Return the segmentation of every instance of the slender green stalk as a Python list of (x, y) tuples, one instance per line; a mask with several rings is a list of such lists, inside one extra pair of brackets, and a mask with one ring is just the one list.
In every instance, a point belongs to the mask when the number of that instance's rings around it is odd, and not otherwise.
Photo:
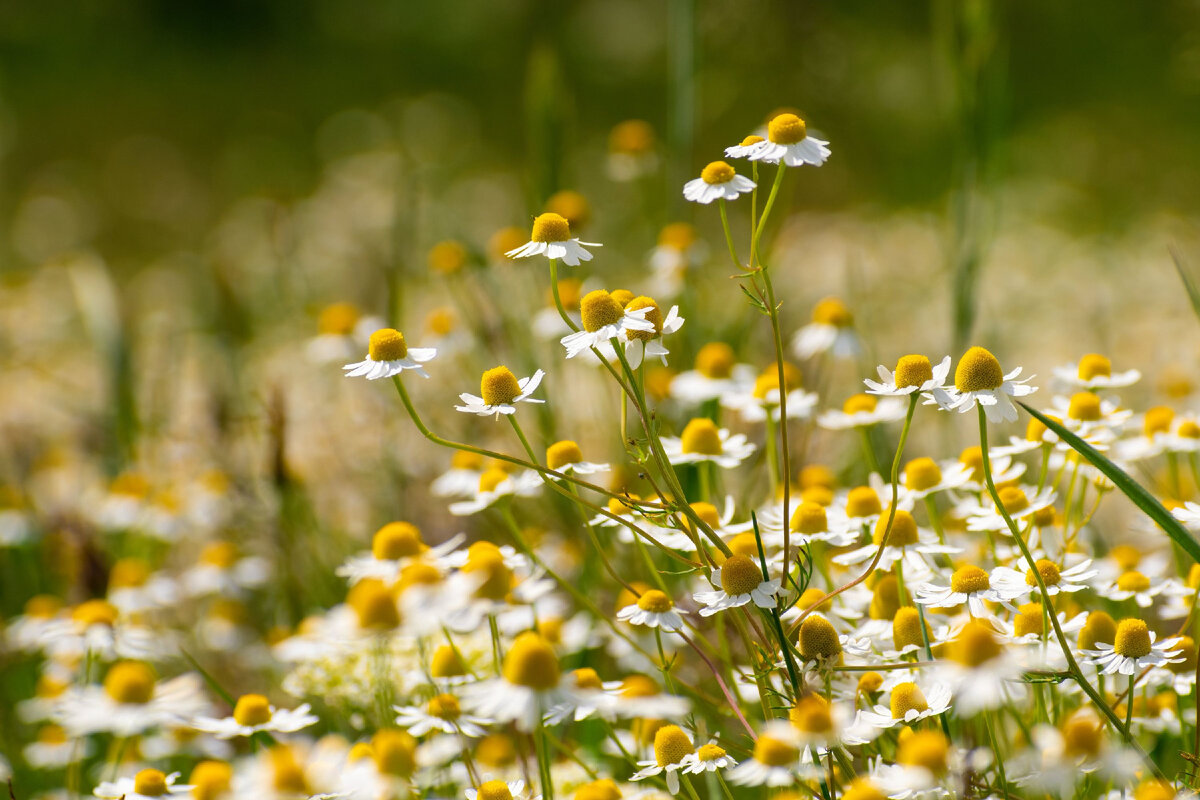
[(552, 294), (556, 307), (562, 319), (573, 332), (578, 332), (580, 329), (567, 313), (561, 301), (559, 290), (559, 284), (557, 272), (557, 259), (549, 258), (550, 275)]

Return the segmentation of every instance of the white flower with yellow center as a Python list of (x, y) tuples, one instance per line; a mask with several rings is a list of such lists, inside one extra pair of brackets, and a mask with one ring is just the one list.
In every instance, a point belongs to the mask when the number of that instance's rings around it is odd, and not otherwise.
[(734, 349), (726, 342), (714, 341), (703, 345), (696, 355), (693, 369), (685, 371), (674, 377), (670, 385), (671, 398), (690, 404), (700, 404), (713, 399), (718, 399), (745, 386), (753, 380), (754, 370), (750, 365), (737, 363)]
[(1192, 530), (1200, 530), (1200, 503), (1192, 501), (1187, 501), (1181, 506), (1177, 506), (1171, 510), (1172, 515), (1183, 524)]
[(742, 786), (760, 786), (777, 787), (790, 786), (807, 777), (812, 777), (815, 770), (820, 771), (811, 765), (802, 764), (800, 749), (790, 741), (788, 734), (777, 730), (769, 732), (773, 729), (769, 726), (757, 738), (750, 758), (742, 761), (727, 773), (730, 784)]
[[(817, 502), (804, 500), (793, 506), (788, 543), (793, 546), (800, 546), (816, 541), (828, 542), (837, 547), (847, 546), (857, 541), (857, 531), (849, 529), (843, 515), (831, 514), (829, 509)], [(782, 523), (782, 504), (776, 504), (758, 516), (761, 534), (765, 547), (783, 548), (785, 538)]]
[(868, 394), (887, 396), (908, 396), (916, 392), (932, 392), (934, 388), (944, 387), (952, 363), (950, 356), (946, 356), (937, 366), (933, 366), (928, 358), (922, 355), (910, 354), (899, 358), (894, 373), (882, 365), (877, 366), (880, 382), (864, 379)]
[(118, 737), (129, 737), (203, 713), (209, 708), (196, 675), (188, 674), (158, 682), (152, 669), (141, 661), (120, 661), (110, 666), (101, 686), (87, 686), (69, 689), (59, 700), (54, 711), (54, 721), (63, 726), (73, 738), (106, 731)]
[(363, 361), (345, 365), (346, 377), (365, 377), (369, 380), (373, 380), (395, 376), (406, 370), (413, 370), (422, 377), (429, 378), (429, 375), (421, 365), (433, 359), (437, 353), (436, 348), (412, 348), (408, 347), (403, 334), (393, 328), (382, 328), (371, 334), (368, 347), (368, 357)]
[(1129, 569), (1105, 586), (1097, 587), (1102, 596), (1112, 600), (1121, 601), (1133, 599), (1140, 608), (1150, 608), (1161, 594), (1168, 596), (1185, 594), (1189, 592), (1177, 579), (1156, 577), (1152, 580), (1148, 575), (1134, 569)]
[(506, 366), (501, 365), (484, 372), (481, 379), (481, 397), (466, 393), (460, 394), (460, 398), (465, 405), (455, 406), (457, 411), (482, 416), (492, 416), (498, 419), (500, 415), (510, 415), (516, 413), (516, 404), (521, 402), (544, 403), (545, 401), (530, 396), (539, 386), (545, 374), (540, 368), (531, 376), (518, 380)]
[(621, 608), (617, 613), (617, 619), (628, 622), (633, 625), (640, 625), (653, 628), (660, 628), (665, 631), (679, 631), (683, 626), (683, 621), (679, 611), (675, 607), (669, 596), (658, 590), (647, 590), (641, 594), (636, 603)]
[(440, 563), (443, 558), (453, 552), (465, 538), (462, 533), (433, 548), (423, 542), (420, 531), (416, 526), (407, 522), (397, 521), (388, 523), (373, 534), (371, 552), (354, 555), (335, 570), (338, 576), (347, 578), (351, 584), (367, 578), (376, 578), (389, 585), (394, 584), (399, 578), (403, 568), (419, 558), (434, 563)]
[(762, 135), (752, 134), (745, 137), (739, 144), (730, 146), (725, 148), (724, 153), (727, 157), (734, 158), (747, 158), (754, 151), (755, 147), (764, 142), (765, 138)]
[(752, 191), (756, 188), (756, 184), (748, 178), (737, 174), (733, 167), (723, 161), (716, 161), (707, 165), (702, 171), (701, 176), (686, 183), (683, 189), (685, 199), (703, 204), (709, 204), (716, 200), (735, 200), (740, 194)]
[(828, 142), (808, 135), (806, 123), (797, 115), (790, 113), (782, 113), (771, 119), (767, 127), (767, 139), (752, 146), (746, 156), (751, 160), (774, 164), (781, 162), (790, 167), (797, 167), (807, 164), (820, 167), (830, 155)]
[(948, 608), (966, 604), (970, 615), (974, 617), (987, 617), (991, 615), (985, 604), (987, 602), (997, 603), (1010, 607), (1010, 601), (1028, 592), (1025, 587), (993, 586), (988, 572), (975, 565), (964, 565), (953, 572), (949, 585), (926, 584), (917, 589), (914, 599), (917, 603), (933, 608)]
[(175, 781), (181, 776), (178, 772), (167, 775), (156, 769), (144, 769), (132, 777), (124, 777), (114, 781), (105, 781), (95, 788), (93, 792), (96, 797), (114, 800), (156, 800), (160, 798), (178, 795), (190, 795), (194, 787), (190, 785), (176, 785)]
[[(1054, 490), (1048, 487), (1030, 497), (1022, 487), (1009, 485), (997, 490), (1002, 508), (1014, 522), (1020, 522), (1036, 515), (1046, 509), (1052, 509), (1056, 496)], [(968, 515), (967, 530), (974, 532), (984, 531), (1009, 533), (1009, 529), (998, 507), (993, 504), (989, 507), (978, 507)], [(1035, 487), (1029, 487), (1031, 492)]]
[(205, 545), (201, 552), (198, 563), (183, 573), (180, 580), (185, 591), (192, 596), (201, 596), (213, 594), (244, 595), (246, 591), (265, 584), (271, 576), (271, 566), (269, 561), (261, 557), (243, 555), (232, 541), (218, 540)]
[(898, 421), (904, 419), (906, 414), (906, 406), (904, 402), (894, 397), (887, 397), (881, 400), (869, 394), (856, 394), (847, 399), (840, 411), (834, 410), (826, 411), (817, 417), (818, 426), (831, 430), (841, 430), (866, 427), (877, 423)]
[(563, 337), (560, 341), (566, 351), (566, 358), (572, 358), (593, 348), (602, 348), (616, 340), (619, 344), (630, 332), (658, 333), (658, 327), (649, 317), (650, 313), (657, 310), (657, 306), (643, 305), (636, 308), (625, 308), (607, 291), (599, 289), (588, 293), (580, 302), (582, 329)]
[(901, 487), (900, 492), (903, 497), (911, 501), (920, 500), (934, 494), (963, 487), (971, 478), (972, 470), (960, 462), (951, 462), (945, 470), (931, 458), (920, 457), (907, 462), (900, 477)]
[(608, 471), (612, 468), (608, 464), (585, 461), (580, 446), (574, 440), (561, 440), (549, 446), (546, 451), (546, 465), (549, 469), (566, 474), (589, 475)]
[[(653, 324), (654, 330), (643, 330), (627, 329), (624, 334), (624, 345), (626, 357), (632, 368), (637, 369), (646, 357), (656, 357), (665, 365), (670, 351), (663, 345), (663, 337), (676, 332), (681, 328), (685, 320), (678, 314), (678, 306), (672, 306), (664, 318), (656, 302), (648, 296), (638, 296), (625, 306), (626, 313), (636, 312), (643, 308), (648, 309), (643, 318)], [(601, 348), (606, 355), (611, 351), (611, 345)]]
[(430, 493), (437, 497), (469, 497), (475, 494), (480, 476), (484, 468), (484, 458), (480, 455), (469, 451), (457, 450), (452, 454), (450, 468), (434, 479), (430, 486)]
[(713, 570), (710, 579), (713, 586), (718, 587), (713, 591), (694, 592), (693, 599), (704, 606), (699, 612), (703, 617), (711, 616), (723, 610), (744, 606), (752, 602), (760, 608), (774, 608), (778, 605), (776, 597), (781, 587), (781, 579), (765, 579), (759, 562), (747, 556), (735, 554), (727, 557), (722, 566)]
[(887, 540), (876, 568), (882, 570), (889, 570), (896, 562), (903, 561), (905, 569), (915, 576), (927, 571), (929, 567), (922, 556), (951, 554), (959, 552), (960, 548), (941, 544), (934, 532), (918, 527), (911, 513), (901, 508), (897, 508), (893, 517), (890, 534), (888, 528), (889, 511), (882, 511), (876, 520), (872, 543), (832, 558), (834, 563), (846, 566), (867, 562), (874, 558), (886, 536)]
[(467, 516), (480, 512), (503, 499), (511, 497), (530, 497), (539, 495), (542, 491), (543, 483), (538, 473), (532, 470), (527, 470), (512, 474), (498, 467), (492, 467), (480, 475), (477, 491), (475, 497), (450, 504), (449, 511), (454, 516)]
[(903, 682), (893, 687), (890, 692), (886, 704), (876, 705), (873, 710), (860, 712), (856, 720), (878, 730), (885, 730), (900, 725), (912, 725), (918, 721), (943, 714), (951, 707), (951, 692), (945, 684), (937, 683), (927, 686), (925, 691), (914, 682)]
[[(765, 421), (769, 414), (772, 420), (778, 422), (781, 417), (781, 396), (778, 369), (771, 364), (751, 384), (739, 382), (736, 388), (720, 396), (721, 407), (737, 411), (745, 422), (755, 423)], [(789, 388), (786, 394), (788, 419), (806, 419), (812, 415), (818, 401), (818, 394), (799, 388), (800, 374), (796, 368), (785, 362), (784, 379)]]
[(590, 261), (593, 255), (584, 247), (600, 247), (600, 243), (588, 243), (572, 237), (568, 220), (557, 213), (547, 212), (536, 217), (532, 226), (531, 241), (519, 247), (508, 251), (504, 254), (510, 258), (524, 258), (543, 254), (549, 259), (561, 259), (567, 266), (576, 266), (582, 261)]
[(630, 778), (631, 781), (639, 781), (665, 773), (666, 783), (671, 794), (678, 794), (680, 787), (678, 772), (684, 768), (686, 757), (693, 754), (693, 742), (687, 733), (677, 725), (665, 725), (655, 732), (653, 747), (653, 759), (636, 762), (641, 769)]
[(693, 753), (684, 757), (682, 771), (686, 774), (694, 774), (713, 773), (720, 770), (729, 769), (736, 766), (738, 762), (714, 741), (702, 745)]
[(320, 718), (310, 713), (310, 704), (303, 704), (292, 710), (278, 709), (271, 705), (265, 696), (257, 694), (247, 694), (238, 698), (232, 716), (224, 718), (198, 717), (190, 724), (194, 729), (215, 735), (219, 739), (229, 739), (237, 737), (249, 737), (259, 732), (278, 733), (290, 733), (301, 730), (318, 722)]
[(854, 317), (846, 305), (837, 297), (826, 297), (814, 306), (811, 322), (797, 331), (790, 344), (793, 353), (800, 359), (807, 359), (822, 353), (829, 353), (836, 359), (849, 359), (857, 357), (861, 350), (861, 343), (854, 329)]
[(499, 723), (514, 722), (519, 730), (527, 732), (534, 730), (544, 715), (554, 707), (574, 701), (573, 692), (562, 685), (559, 659), (550, 643), (537, 632), (528, 631), (516, 637), (504, 658), (500, 677), (469, 685), (463, 689), (464, 699), (474, 713)]
[(1079, 358), (1078, 366), (1066, 365), (1053, 369), (1054, 376), (1062, 385), (1085, 390), (1095, 390), (1122, 388), (1135, 384), (1141, 377), (1141, 373), (1135, 369), (1114, 373), (1110, 359), (1100, 354), (1092, 353)]
[(1043, 412), (1048, 416), (1059, 421), (1070, 430), (1080, 436), (1113, 439), (1112, 432), (1121, 429), (1133, 414), (1133, 410), (1121, 408), (1119, 403), (1114, 400), (1103, 398), (1091, 391), (1080, 391), (1069, 397), (1056, 396), (1052, 400), (1051, 407)]
[(469, 800), (540, 800), (541, 795), (529, 796), (524, 780), (516, 779), (507, 781), (495, 779), (482, 782), (478, 790), (471, 788), (465, 790), (465, 797)]
[(491, 721), (483, 717), (464, 714), (459, 700), (454, 694), (441, 694), (432, 698), (423, 706), (393, 706), (397, 713), (396, 724), (405, 729), (414, 737), (420, 737), (434, 730), (449, 734), (460, 733), (465, 736), (473, 738), (483, 737), (486, 733), (484, 726), (489, 725)]
[[(981, 493), (986, 492), (986, 484), (983, 471), (982, 449), (976, 445), (963, 449), (957, 461), (948, 460), (942, 463), (941, 468), (944, 472), (949, 472), (960, 466), (969, 469), (969, 478), (959, 487), (966, 492)], [(1009, 455), (1001, 455), (994, 449), (989, 448), (989, 458), (992, 478), (995, 485), (999, 486), (1015, 481), (1026, 472), (1026, 463), (1015, 460)]]
[[(1090, 587), (1089, 580), (1097, 575), (1098, 571), (1092, 567), (1092, 559), (1085, 559), (1067, 568), (1062, 568), (1055, 562), (1045, 558), (1035, 560), (1037, 569), (1046, 587), (1046, 593), (1051, 596), (1061, 593), (1074, 593)], [(1011, 597), (1020, 597), (1037, 589), (1037, 581), (1031, 570), (1027, 569), (1023, 571), (1004, 566), (997, 566), (990, 573), (992, 585), (998, 589), (1009, 594), (1023, 590)]]
[(1119, 674), (1131, 676), (1146, 667), (1162, 666), (1175, 662), (1183, 661), (1186, 657), (1182, 650), (1178, 649), (1182, 639), (1176, 636), (1156, 642), (1157, 636), (1142, 619), (1128, 618), (1118, 623), (1113, 644), (1097, 642), (1094, 650), (1082, 650), (1083, 655), (1088, 657), (1089, 662), (1097, 666), (1102, 674)]
[(1023, 666), (1004, 645), (991, 623), (978, 619), (972, 619), (963, 626), (948, 647), (948, 658), (939, 661), (939, 677), (952, 691), (956, 713), (964, 717), (969, 717), (982, 710), (996, 708), (1011, 702), (1018, 702), (1023, 695), (1021, 680)]
[(756, 451), (756, 446), (748, 441), (744, 434), (731, 434), (728, 429), (719, 428), (709, 419), (700, 417), (690, 420), (679, 437), (661, 437), (661, 445), (669, 461), (672, 465), (711, 462), (725, 469), (735, 468)]
[(983, 407), (988, 421), (995, 423), (1006, 421), (1011, 422), (1018, 418), (1018, 411), (1011, 398), (1027, 396), (1036, 391), (1036, 387), (1025, 385), (1034, 376), (1018, 381), (1022, 368), (1018, 367), (1005, 375), (996, 356), (984, 348), (976, 346), (969, 349), (960, 359), (955, 371), (954, 387), (936, 388), (926, 396), (926, 404), (936, 404), (944, 410), (956, 410), (962, 413), (972, 410), (977, 404)]
[(931, 800), (935, 798), (956, 797), (961, 783), (956, 773), (961, 761), (952, 744), (940, 730), (909, 731), (911, 735), (901, 738), (896, 752), (894, 764), (883, 764), (878, 759), (870, 770), (869, 779), (873, 790), (893, 800)]

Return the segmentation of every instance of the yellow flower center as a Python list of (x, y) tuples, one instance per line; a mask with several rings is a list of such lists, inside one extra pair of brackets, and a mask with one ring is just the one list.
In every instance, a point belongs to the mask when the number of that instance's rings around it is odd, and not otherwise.
[(583, 785), (576, 790), (573, 800), (620, 800), (622, 794), (615, 781), (608, 778), (603, 778)]
[(929, 709), (928, 703), (920, 688), (915, 683), (905, 682), (894, 687), (891, 694), (890, 707), (893, 718), (902, 720), (908, 711), (912, 710), (923, 712)]
[(1027, 425), (1025, 437), (1027, 441), (1034, 442), (1042, 442), (1044, 435), (1048, 429), (1041, 421), (1032, 417)]
[(846, 512), (849, 517), (856, 518), (866, 517), (882, 513), (882, 507), (880, 499), (876, 491), (867, 485), (853, 488), (848, 492)]
[(740, 146), (745, 147), (765, 141), (764, 137), (753, 134), (747, 136), (740, 142)]
[(1018, 614), (1013, 618), (1014, 632), (1018, 637), (1030, 634), (1042, 635), (1045, 630), (1045, 621), (1042, 604), (1037, 602), (1019, 605)]
[(461, 243), (451, 240), (447, 240), (435, 244), (428, 253), (428, 264), (433, 271), (443, 274), (450, 274), (461, 270), (467, 262), (468, 254), (466, 249)]
[(1083, 356), (1078, 363), (1078, 379), (1088, 381), (1096, 377), (1106, 377), (1111, 376), (1112, 369), (1110, 359), (1102, 355), (1091, 353)]
[(644, 308), (651, 309), (645, 314), (644, 319), (654, 324), (654, 331), (646, 331), (626, 330), (626, 337), (630, 339), (637, 339), (643, 341), (649, 341), (661, 335), (664, 318), (661, 309), (653, 299), (647, 296), (639, 296), (628, 302), (625, 308), (625, 312), (632, 312)]
[(1181, 422), (1178, 427), (1176, 432), (1179, 437), (1190, 439), (1200, 439), (1200, 425), (1194, 420), (1189, 419)]
[(581, 302), (581, 316), (584, 329), (589, 332), (595, 332), (606, 326), (619, 323), (623, 317), (622, 305), (610, 294), (605, 290), (597, 289), (584, 296)]
[(1088, 614), (1084, 627), (1081, 629), (1078, 641), (1080, 650), (1095, 650), (1098, 643), (1113, 644), (1116, 636), (1117, 628), (1116, 621), (1105, 611), (1094, 611)]
[(507, 367), (502, 365), (488, 370), (483, 373), (481, 380), (481, 395), (485, 404), (491, 406), (511, 404), (521, 392), (518, 380), (515, 376)]
[(688, 454), (719, 455), (723, 453), (723, 448), (718, 428), (712, 420), (705, 418), (693, 418), (685, 427), (681, 435), (681, 448), (683, 453)]
[[(621, 122), (614, 126), (610, 132), (609, 139), (609, 147), (612, 152), (634, 155), (646, 154), (654, 147), (655, 137), (653, 128), (647, 121), (635, 119)], [(589, 798), (586, 800), (600, 800), (600, 798)]]
[(689, 737), (678, 725), (667, 725), (656, 731), (654, 739), (654, 751), (657, 764), (661, 767), (677, 764), (693, 752), (693, 744)]
[(1114, 559), (1121, 569), (1126, 571), (1134, 569), (1141, 561), (1141, 554), (1138, 549), (1130, 545), (1122, 544), (1112, 548), (1110, 555)]
[(1118, 589), (1122, 591), (1133, 592), (1143, 592), (1149, 589), (1151, 584), (1150, 579), (1142, 573), (1135, 570), (1130, 570), (1119, 576), (1117, 583)]
[(840, 328), (849, 328), (853, 323), (853, 315), (845, 304), (839, 299), (835, 297), (827, 297), (818, 302), (814, 307), (812, 314), (812, 322)]
[(438, 678), (455, 677), (462, 676), (467, 674), (466, 666), (457, 650), (449, 645), (442, 645), (436, 650), (432, 659), (430, 670), (433, 677)]
[[(896, 610), (892, 622), (893, 642), (897, 650), (913, 645), (920, 647), (924, 645), (924, 640), (919, 610), (911, 606), (903, 606)], [(928, 629), (925, 625), (924, 634), (928, 635)]]
[(393, 729), (384, 729), (377, 732), (372, 739), (372, 748), (377, 770), (386, 775), (409, 777), (416, 767), (416, 741), (407, 733)]
[(567, 465), (580, 463), (584, 460), (581, 449), (576, 442), (569, 440), (563, 440), (553, 444), (547, 448), (546, 455), (547, 466), (553, 470), (558, 470)]
[(955, 384), (958, 391), (971, 392), (997, 389), (1003, 382), (1003, 371), (999, 362), (993, 354), (984, 348), (976, 346), (969, 349), (960, 359), (955, 372)]
[(85, 627), (90, 627), (94, 625), (104, 625), (110, 627), (115, 624), (118, 613), (117, 609), (106, 601), (98, 599), (85, 601), (74, 608), (71, 615), (73, 620)]
[(838, 634), (831, 623), (824, 616), (814, 613), (807, 616), (801, 624), (799, 635), (799, 648), (802, 656), (807, 659), (822, 658), (829, 658), (842, 653), (842, 648)]
[(878, 672), (871, 671), (869, 672), (864, 672), (858, 682), (856, 692), (859, 694), (871, 695), (879, 691), (883, 685), (884, 679), (883, 675)]
[(374, 558), (380, 560), (393, 560), (420, 555), (426, 548), (421, 539), (419, 528), (407, 522), (398, 521), (386, 524), (375, 533), (372, 542), (372, 553)]
[(935, 775), (940, 775), (946, 772), (948, 765), (949, 746), (945, 736), (939, 731), (916, 731), (901, 742), (897, 755), (897, 762), (909, 766), (917, 766), (925, 768)]
[(1191, 674), (1195, 672), (1197, 664), (1197, 649), (1195, 641), (1191, 636), (1182, 636), (1173, 653), (1174, 657), (1183, 656), (1185, 660), (1178, 662), (1170, 663), (1166, 665), (1169, 670), (1177, 674)]
[(799, 484), (802, 488), (807, 489), (816, 486), (832, 489), (837, 485), (836, 477), (832, 469), (822, 464), (809, 464), (801, 469), (799, 477)]
[(45, 725), (38, 731), (37, 738), (37, 742), (45, 744), (54, 745), (65, 744), (68, 740), (65, 730), (61, 727), (57, 725)]
[(580, 227), (586, 224), (591, 214), (591, 209), (586, 197), (577, 191), (569, 190), (561, 190), (546, 200), (546, 210), (560, 215), (568, 220), (569, 225)]
[(479, 597), (492, 600), (502, 600), (507, 596), (513, 585), (513, 575), (498, 550), (479, 550), (471, 552), (462, 569), (463, 573), (481, 575), (483, 580), (476, 593)]
[(1098, 396), (1090, 392), (1080, 392), (1073, 395), (1070, 400), (1068, 410), (1068, 417), (1073, 420), (1091, 422), (1102, 419), (1101, 402)]
[(731, 376), (735, 362), (735, 356), (732, 348), (724, 342), (714, 342), (704, 345), (698, 352), (695, 361), (695, 369), (706, 377), (713, 379), (726, 379)]
[(701, 173), (701, 177), (704, 182), (711, 185), (727, 183), (735, 177), (736, 173), (733, 167), (723, 161), (714, 161), (705, 166)]
[(639, 599), (637, 603), (638, 607), (645, 611), (653, 613), (663, 613), (670, 610), (673, 604), (671, 600), (664, 592), (657, 590), (651, 590), (644, 593)]
[(716, 744), (708, 743), (699, 748), (696, 752), (697, 757), (699, 761), (704, 762), (716, 761), (726, 756), (726, 751)]
[(109, 589), (131, 588), (144, 585), (151, 573), (150, 566), (143, 560), (139, 558), (123, 558), (113, 564), (109, 577)]
[(652, 697), (659, 694), (659, 688), (655, 682), (647, 676), (638, 674), (631, 674), (623, 680), (620, 691), (621, 696), (628, 698), (635, 698)]
[(457, 720), (461, 715), (461, 707), (459, 701), (454, 695), (448, 694), (441, 694), (431, 699), (427, 706), (427, 712), (432, 716), (446, 720)]
[(855, 778), (845, 790), (842, 795), (842, 800), (886, 800), (886, 795), (872, 784), (868, 778)]
[(745, 555), (730, 555), (721, 567), (720, 581), (724, 591), (731, 597), (750, 593), (760, 585), (764, 580), (760, 565), (756, 561)]
[(682, 222), (668, 224), (661, 229), (658, 238), (658, 244), (665, 247), (669, 247), (682, 252), (690, 248), (696, 241), (698, 237), (696, 230), (692, 225)]
[(227, 763), (218, 761), (206, 760), (198, 763), (192, 771), (187, 783), (193, 786), (192, 793), (195, 800), (216, 800), (230, 791), (232, 779), (232, 767)]
[(1103, 729), (1097, 717), (1088, 712), (1076, 712), (1063, 723), (1061, 731), (1063, 735), (1065, 755), (1072, 757), (1082, 756), (1093, 757), (1099, 754), (1104, 742)]
[(844, 402), (842, 412), (848, 415), (860, 413), (870, 413), (875, 411), (877, 404), (877, 399), (875, 396), (866, 394), (857, 394), (850, 397)]
[(492, 467), (480, 474), (478, 488), (481, 493), (495, 491), (498, 486), (508, 478), (508, 473), (504, 470), (498, 467)]
[(351, 303), (339, 302), (328, 305), (322, 309), (318, 317), (318, 332), (322, 334), (347, 335), (352, 332), (359, 318), (359, 312)]
[(977, 667), (1001, 655), (1002, 647), (988, 624), (978, 620), (971, 620), (963, 628), (954, 641), (950, 654), (955, 661), (968, 667)]
[(1173, 785), (1160, 779), (1147, 779), (1138, 785), (1134, 791), (1134, 800), (1173, 800), (1179, 795)]
[(1152, 436), (1156, 434), (1169, 432), (1174, 416), (1174, 412), (1171, 408), (1164, 406), (1155, 406), (1146, 411), (1143, 424), (1143, 429), (1146, 436)]
[(400, 617), (395, 599), (390, 590), (379, 579), (369, 578), (356, 583), (348, 593), (346, 603), (355, 613), (361, 628), (381, 631), (395, 629), (400, 623)]
[(968, 594), (985, 591), (990, 588), (990, 581), (988, 573), (977, 566), (967, 565), (956, 570), (951, 577), (951, 590), (956, 593)]
[[(707, 525), (715, 530), (720, 527), (720, 514), (714, 505), (710, 503), (702, 501), (698, 501), (690, 504), (692, 511)], [(689, 529), (693, 529), (693, 524), (689, 518), (687, 522)]]
[(768, 138), (772, 143), (788, 145), (797, 143), (806, 138), (806, 123), (795, 114), (785, 113), (775, 116), (768, 124)]
[(932, 365), (929, 359), (923, 355), (912, 354), (901, 357), (898, 361), (894, 374), (895, 384), (897, 388), (919, 387), (933, 378)]
[[(1050, 586), (1058, 584), (1061, 579), (1061, 574), (1057, 564), (1047, 559), (1038, 559), (1036, 562), (1037, 571), (1040, 575), (1044, 584)], [(1033, 570), (1026, 570), (1026, 584), (1030, 586), (1037, 586), (1037, 581)]]
[(833, 730), (834, 725), (830, 705), (822, 696), (810, 694), (801, 698), (789, 712), (789, 720), (796, 729), (809, 734), (824, 734)]
[[(887, 546), (896, 547), (904, 547), (914, 545), (919, 542), (919, 530), (914, 518), (910, 512), (896, 508), (892, 522), (890, 532), (887, 536)], [(881, 512), (875, 526), (873, 539), (875, 544), (882, 545), (888, 529), (888, 518), (892, 515), (890, 510), (886, 512)]]
[(595, 669), (591, 668), (579, 668), (572, 671), (572, 676), (576, 688), (594, 691), (601, 691), (603, 688), (603, 683)]
[(398, 577), (397, 586), (403, 591), (415, 586), (432, 586), (440, 583), (443, 576), (441, 570), (434, 564), (427, 561), (420, 560), (411, 562), (402, 568)]
[(146, 796), (162, 796), (167, 794), (168, 790), (166, 776), (161, 771), (154, 769), (144, 769), (137, 773), (134, 780), (134, 792)]
[(61, 608), (62, 604), (59, 598), (49, 595), (41, 594), (43, 595), (36, 595), (28, 600), (24, 607), (24, 614), (27, 616), (42, 619), (47, 619), (56, 615)]
[(786, 742), (769, 735), (761, 735), (756, 742), (753, 753), (753, 759), (765, 766), (774, 767), (790, 766), (796, 762), (799, 756), (797, 748)]
[(809, 586), (801, 595), (795, 606), (800, 609), (807, 609), (819, 602), (817, 610), (824, 611), (828, 611), (832, 609), (833, 599), (825, 599), (827, 593), (815, 586)]
[(828, 529), (828, 522), (827, 513), (824, 507), (817, 503), (806, 501), (801, 503), (793, 514), (790, 523), (791, 529), (796, 532), (808, 535), (822, 533)]
[(457, 323), (457, 318), (453, 310), (447, 307), (438, 307), (431, 310), (425, 318), (425, 328), (435, 336), (441, 337), (449, 334), (455, 330)]
[(109, 670), (105, 678), (104, 687), (109, 697), (119, 704), (134, 704), (143, 705), (150, 702), (155, 693), (155, 677), (149, 666), (140, 662), (125, 661), (114, 664)]
[(905, 487), (914, 491), (924, 491), (938, 485), (942, 480), (942, 474), (939, 466), (933, 459), (926, 457), (920, 457), (907, 463), (905, 470)]
[(571, 237), (569, 221), (559, 213), (547, 212), (536, 217), (532, 227), (531, 240), (535, 242), (547, 243), (568, 241)]
[(893, 618), (900, 607), (899, 586), (896, 576), (892, 574), (885, 574), (878, 581), (874, 587), (872, 600), (869, 607), (869, 616), (873, 619), (885, 620)]
[(201, 563), (223, 569), (229, 569), (238, 559), (239, 554), (237, 547), (232, 542), (221, 541), (208, 544), (203, 549), (199, 559)]
[(372, 333), (369, 340), (369, 357), (374, 361), (392, 361), (406, 358), (408, 353), (407, 345), (403, 334), (392, 328), (383, 328)]
[(250, 694), (239, 697), (232, 716), (239, 725), (252, 727), (264, 724), (271, 720), (272, 714), (268, 700), (265, 696), (257, 694)]
[(1018, 513), (1029, 507), (1030, 503), (1028, 498), (1022, 489), (1010, 486), (1002, 488), (997, 492), (1002, 506), (1010, 515)]
[(1139, 619), (1130, 618), (1122, 620), (1117, 626), (1113, 644), (1115, 652), (1120, 655), (1131, 658), (1140, 658), (1150, 654), (1152, 645), (1149, 631), (1146, 621)]
[(509, 683), (541, 691), (549, 690), (558, 686), (560, 678), (560, 667), (558, 658), (550, 644), (539, 634), (527, 631), (518, 636), (504, 659), (503, 670), (504, 677)]

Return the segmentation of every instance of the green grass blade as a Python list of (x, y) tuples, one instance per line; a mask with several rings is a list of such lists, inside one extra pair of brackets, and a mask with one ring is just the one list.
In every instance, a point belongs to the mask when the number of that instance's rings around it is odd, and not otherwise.
[(1200, 291), (1197, 287), (1179, 251), (1172, 245), (1168, 248), (1178, 275), (1185, 288), (1194, 313), (1200, 320)]
[(1140, 509), (1144, 512), (1178, 545), (1200, 564), (1200, 544), (1172, 515), (1158, 500), (1124, 471), (1105, 456), (1055, 420), (1018, 401), (1022, 408), (1052, 431), (1099, 470), (1111, 481)]

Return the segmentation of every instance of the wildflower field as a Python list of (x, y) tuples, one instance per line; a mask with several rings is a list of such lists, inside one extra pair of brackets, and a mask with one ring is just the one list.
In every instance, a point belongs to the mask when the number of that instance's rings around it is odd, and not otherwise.
[(11, 799), (358, 800), (859, 800), (935, 798), (1167, 799), (1200, 793), (1200, 114), (1200, 5), (1191, 0), (1149, 4), (940, 0), (915, 4), (700, 0), (406, 4), (388, 0), (51, 3), (0, 7), (0, 771)]

